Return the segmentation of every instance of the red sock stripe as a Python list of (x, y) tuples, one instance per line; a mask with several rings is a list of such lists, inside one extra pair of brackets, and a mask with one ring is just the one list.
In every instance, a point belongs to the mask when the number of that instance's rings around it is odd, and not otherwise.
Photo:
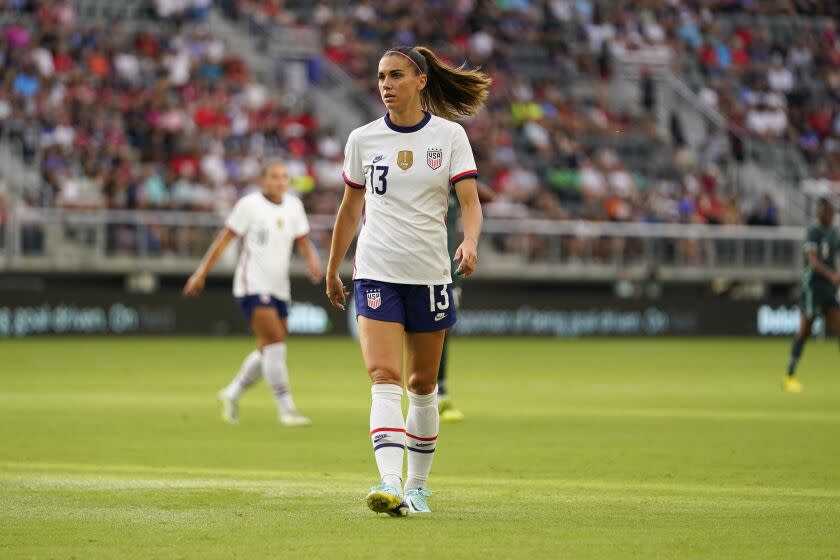
[(370, 434), (372, 435), (376, 433), (386, 431), (402, 433), (406, 433), (406, 429), (400, 428), (382, 427), (384, 428), (378, 428), (371, 431)]
[(434, 441), (436, 440), (438, 436), (437, 435), (432, 437), (419, 437), (406, 432), (406, 435), (411, 438), (420, 441)]

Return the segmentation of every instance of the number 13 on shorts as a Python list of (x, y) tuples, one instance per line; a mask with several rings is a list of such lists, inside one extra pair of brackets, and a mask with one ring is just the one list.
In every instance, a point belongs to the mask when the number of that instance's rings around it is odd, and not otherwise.
[(450, 304), (449, 295), (447, 289), (447, 285), (433, 286), (435, 285), (428, 285), (430, 312), (447, 310)]

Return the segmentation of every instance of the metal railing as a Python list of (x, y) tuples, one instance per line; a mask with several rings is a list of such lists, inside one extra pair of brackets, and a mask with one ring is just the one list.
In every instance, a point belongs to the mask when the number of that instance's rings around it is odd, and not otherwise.
[[(611, 280), (621, 277), (636, 278), (653, 274), (664, 280), (697, 281), (720, 279), (794, 282), (802, 268), (801, 244), (804, 234), (803, 228), (588, 222), (580, 221), (524, 220), (487, 218), (482, 238), (480, 275), (489, 278)], [(0, 270), (54, 271), (188, 273), (194, 268), (223, 223), (221, 215), (174, 212), (30, 210), (16, 219)], [(334, 216), (310, 216), (311, 235), (325, 260)], [(235, 264), (236, 250), (229, 251), (216, 268), (218, 273), (229, 273)], [(302, 265), (295, 260), (292, 273), (302, 274)]]

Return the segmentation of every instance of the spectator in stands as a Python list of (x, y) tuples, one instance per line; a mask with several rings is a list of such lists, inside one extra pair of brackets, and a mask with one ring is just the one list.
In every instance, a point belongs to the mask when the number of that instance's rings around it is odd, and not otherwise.
[(747, 225), (768, 226), (775, 226), (779, 225), (779, 211), (770, 195), (763, 195), (759, 203), (751, 213), (747, 221)]
[(777, 53), (771, 59), (771, 65), (767, 72), (767, 81), (769, 86), (773, 91), (785, 94), (789, 93), (795, 88), (795, 82), (793, 72), (784, 64), (784, 60), (781, 55)]

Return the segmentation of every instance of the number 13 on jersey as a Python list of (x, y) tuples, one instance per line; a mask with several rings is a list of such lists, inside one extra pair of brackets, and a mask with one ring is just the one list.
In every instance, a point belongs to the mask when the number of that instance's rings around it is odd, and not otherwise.
[[(371, 191), (373, 194), (384, 195), (387, 189), (387, 176), (389, 168), (388, 166), (375, 166), (371, 165), (369, 173), (370, 177)], [(378, 173), (378, 182), (376, 176)]]

